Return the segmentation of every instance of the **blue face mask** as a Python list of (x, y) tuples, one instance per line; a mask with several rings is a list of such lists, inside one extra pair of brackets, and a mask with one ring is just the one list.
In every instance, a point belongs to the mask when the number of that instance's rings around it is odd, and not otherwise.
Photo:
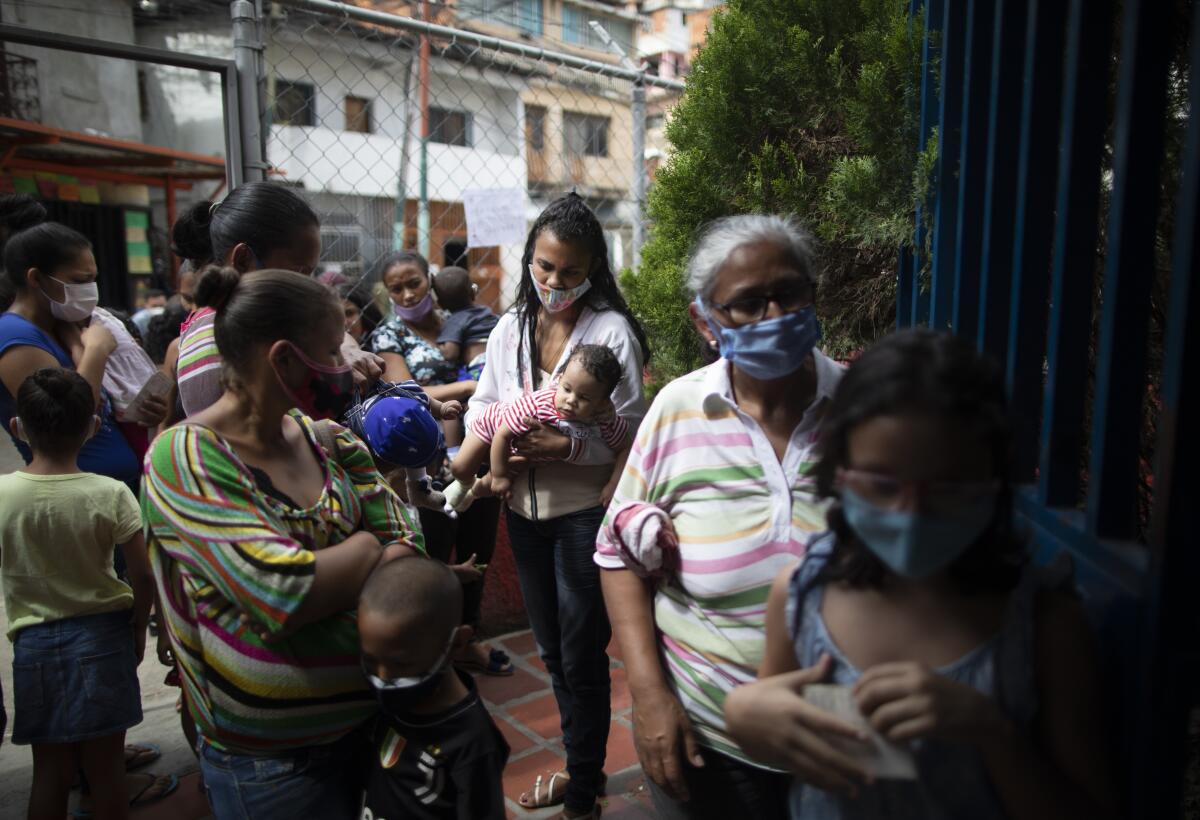
[(923, 579), (946, 567), (976, 542), (992, 521), (995, 512), (996, 494), (990, 493), (962, 506), (952, 515), (933, 515), (881, 509), (848, 488), (841, 488), (842, 510), (848, 525), (872, 553), (897, 574), (912, 579)]
[(726, 327), (714, 320), (698, 295), (695, 304), (718, 341), (721, 356), (754, 379), (771, 380), (790, 375), (802, 365), (821, 337), (821, 329), (812, 306), (774, 318), (736, 327)]

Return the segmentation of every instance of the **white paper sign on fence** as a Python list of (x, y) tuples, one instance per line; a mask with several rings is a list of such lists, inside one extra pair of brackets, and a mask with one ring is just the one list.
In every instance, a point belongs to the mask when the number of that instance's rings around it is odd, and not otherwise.
[(526, 237), (525, 204), (525, 190), (517, 188), (496, 189), (469, 189), (462, 192), (466, 220), (469, 248), (480, 248), (524, 243)]

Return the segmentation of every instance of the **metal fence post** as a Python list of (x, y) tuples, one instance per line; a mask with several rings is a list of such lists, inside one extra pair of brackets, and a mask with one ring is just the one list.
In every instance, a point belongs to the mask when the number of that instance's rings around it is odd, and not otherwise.
[(243, 177), (243, 181), (258, 181), (264, 178), (266, 165), (263, 161), (263, 137), (260, 113), (259, 59), (263, 46), (258, 34), (257, 20), (254, 4), (248, 0), (235, 0), (230, 7), (232, 25), (234, 58), (238, 76)]
[(633, 189), (635, 212), (632, 222), (632, 267), (635, 272), (641, 268), (641, 251), (645, 236), (645, 202), (647, 185), (645, 161), (646, 111), (646, 97), (643, 68), (641, 75), (633, 84), (631, 113), (632, 118)]

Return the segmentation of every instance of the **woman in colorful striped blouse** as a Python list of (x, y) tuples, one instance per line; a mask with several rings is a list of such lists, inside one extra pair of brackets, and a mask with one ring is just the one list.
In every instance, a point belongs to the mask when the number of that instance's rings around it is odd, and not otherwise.
[(789, 219), (773, 216), (736, 216), (717, 221), (700, 238), (688, 266), (688, 284), (697, 296), (689, 311), (699, 333), (720, 358), (713, 364), (673, 381), (659, 393), (643, 421), (598, 538), (596, 556), (612, 626), (622, 648), (633, 702), (635, 743), (659, 813), (663, 818), (788, 817), (789, 776), (753, 763), (727, 734), (721, 710), (725, 696), (737, 685), (754, 680), (764, 647), (766, 600), (774, 577), (781, 567), (803, 556), (811, 537), (825, 528), (824, 505), (818, 502), (809, 472), (821, 419), (843, 369), (814, 347), (821, 334), (813, 309), (815, 281), (809, 235)]
[(156, 438), (146, 461), (142, 505), (160, 600), (191, 713), (198, 728), (201, 768), (216, 817), (354, 817), (358, 806), (361, 740), (354, 731), (373, 713), (375, 704), (360, 665), (354, 610), (361, 587), (376, 564), (423, 549), (421, 538), (403, 506), (376, 469), (365, 445), (342, 427), (332, 426), (333, 442), (323, 442), (310, 416), (339, 416), (351, 394), (351, 374), (340, 353), (344, 321), (340, 303), (328, 289), (309, 277), (274, 269), (240, 276), (236, 270), (212, 268), (201, 277), (196, 290), (197, 304), (215, 309), (214, 334), (224, 360), (226, 389), (213, 405)]

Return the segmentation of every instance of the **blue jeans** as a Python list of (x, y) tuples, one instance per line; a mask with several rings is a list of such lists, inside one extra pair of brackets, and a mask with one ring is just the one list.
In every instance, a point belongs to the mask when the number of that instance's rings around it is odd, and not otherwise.
[(549, 520), (533, 521), (507, 510), (508, 530), (523, 595), (539, 653), (551, 677), (559, 710), (570, 780), (565, 793), (565, 807), (574, 811), (589, 811), (595, 804), (604, 763), (611, 716), (609, 662), (606, 650), (612, 634), (603, 599), (598, 568), (593, 560), (597, 533), (605, 511), (598, 506)]
[(210, 806), (216, 820), (293, 820), (304, 816), (326, 820), (355, 820), (358, 816), (367, 769), (366, 748), (362, 734), (355, 732), (332, 744), (305, 748), (268, 756), (224, 752), (215, 748), (201, 736), (197, 743), (201, 769)]

